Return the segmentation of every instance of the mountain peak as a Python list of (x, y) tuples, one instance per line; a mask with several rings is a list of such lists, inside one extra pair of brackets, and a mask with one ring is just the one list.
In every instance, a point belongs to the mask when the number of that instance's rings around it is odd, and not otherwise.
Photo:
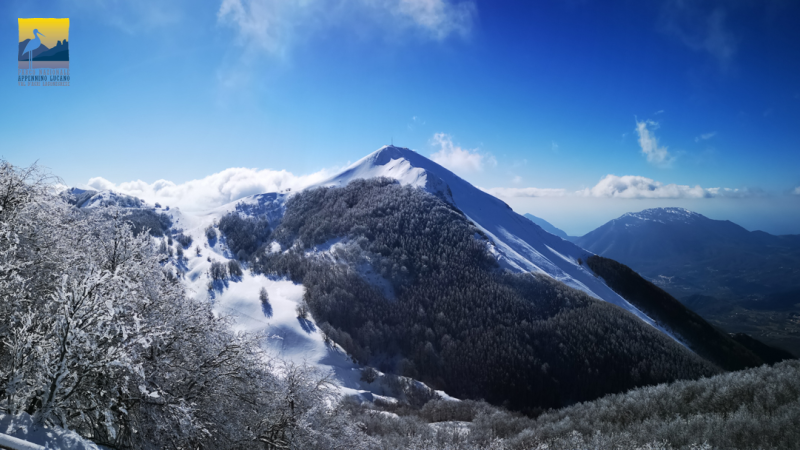
[[(547, 232), (530, 220), (516, 213), (503, 201), (479, 189), (441, 165), (412, 150), (391, 145), (382, 147), (363, 158), (328, 180), (315, 186), (346, 186), (351, 180), (384, 177), (395, 179), (401, 184), (421, 188), (444, 199), (459, 209), (476, 227), (489, 242), (489, 251), (493, 254), (501, 268), (518, 273), (541, 273), (590, 295), (626, 309), (652, 325), (659, 327), (653, 320), (634, 307), (611, 289), (580, 261), (586, 260), (591, 253), (560, 237)], [(666, 330), (658, 328), (671, 336)]]
[(675, 222), (689, 223), (706, 218), (700, 214), (693, 212), (687, 209), (678, 207), (662, 207), (658, 208), (652, 208), (633, 213), (626, 213), (617, 220), (631, 219), (641, 221), (652, 221), (664, 223)]
[(416, 151), (408, 148), (391, 145), (385, 145), (372, 153), (373, 155), (378, 154), (389, 154), (393, 155), (400, 156), (411, 154), (417, 154)]

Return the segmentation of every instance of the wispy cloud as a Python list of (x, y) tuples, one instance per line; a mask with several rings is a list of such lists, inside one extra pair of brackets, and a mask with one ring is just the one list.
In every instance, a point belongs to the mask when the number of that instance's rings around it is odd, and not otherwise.
[(698, 142), (708, 140), (714, 137), (717, 133), (718, 132), (708, 132), (710, 133), (705, 133), (700, 135), (695, 138), (695, 142)]
[(315, 1), (272, 0), (223, 0), (217, 15), (220, 24), (230, 26), (236, 30), (238, 44), (250, 52), (263, 52), (273, 55), (284, 55), (292, 40), (294, 29), (303, 21), (311, 17), (311, 13), (317, 6)]
[(431, 155), (431, 159), (441, 165), (459, 174), (473, 173), (483, 171), (485, 166), (496, 166), (497, 162), (493, 155), (489, 153), (481, 153), (476, 149), (464, 149), (453, 143), (451, 135), (443, 133), (436, 133), (431, 140), (432, 144), (439, 147), (439, 150)]
[[(331, 25), (341, 25), (362, 32), (374, 24), (374, 32), (385, 32), (386, 28), (379, 25), (390, 23), (393, 30), (402, 29), (406, 31), (405, 35), (435, 40), (443, 40), (452, 36), (465, 37), (470, 34), (477, 16), (477, 6), (473, 0), (456, 1), (452, 0), (222, 0), (217, 16), (219, 24), (236, 30), (238, 43), (247, 52), (258, 52), (280, 56), (285, 55), (301, 34), (307, 35)], [(350, 24), (355, 19), (360, 22)], [(302, 28), (303, 34), (297, 31)]]
[(716, 7), (713, 2), (699, 2), (683, 0), (669, 0), (664, 2), (659, 24), (662, 31), (676, 38), (693, 51), (704, 52), (715, 58), (724, 71), (728, 68), (737, 52), (739, 40), (729, 28), (727, 22), (727, 13), (725, 7), (729, 2), (717, 2)]
[(796, 187), (793, 191), (793, 194), (796, 195), (800, 196), (800, 186)]
[(177, 206), (183, 209), (193, 211), (203, 211), (252, 195), (268, 192), (276, 192), (287, 189), (297, 190), (325, 180), (333, 174), (334, 170), (324, 170), (308, 175), (298, 176), (284, 170), (278, 171), (266, 169), (261, 170), (249, 168), (229, 168), (204, 178), (179, 184), (166, 180), (160, 180), (150, 183), (139, 180), (116, 184), (101, 177), (96, 177), (89, 180), (86, 187), (97, 190), (112, 190), (141, 198), (151, 203), (159, 202), (164, 205)]
[(639, 137), (638, 141), (641, 148), (641, 152), (645, 155), (649, 163), (661, 167), (669, 167), (674, 160), (673, 156), (669, 153), (667, 147), (659, 146), (657, 139), (654, 132), (660, 125), (656, 122), (651, 120), (641, 121), (636, 120), (636, 130)]

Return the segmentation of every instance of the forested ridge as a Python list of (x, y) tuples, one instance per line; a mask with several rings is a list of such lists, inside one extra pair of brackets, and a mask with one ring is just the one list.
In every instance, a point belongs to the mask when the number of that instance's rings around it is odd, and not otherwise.
[(412, 448), (445, 449), (550, 450), (601, 449), (630, 450), (795, 449), (800, 439), (800, 385), (800, 362), (788, 361), (774, 365), (717, 375), (713, 377), (644, 387), (556, 410), (548, 411), (534, 419), (489, 405), (483, 402), (467, 401), (458, 402), (432, 401), (419, 408), (383, 403), (372, 405), (348, 405), (355, 420), (361, 421), (368, 435), (378, 438), (382, 449)]
[[(610, 259), (595, 255), (587, 259), (587, 265), (607, 282), (610, 287), (638, 308), (673, 331), (686, 341), (698, 354), (728, 370), (737, 370), (762, 365), (767, 361), (735, 339), (719, 331), (664, 290), (646, 280), (627, 266)], [(758, 351), (771, 363), (777, 358), (772, 354), (780, 351), (761, 344), (766, 349)], [(750, 348), (761, 348), (751, 343)]]
[[(264, 248), (254, 265), (255, 271), (292, 277), (306, 286), (306, 300), (321, 328), (364, 364), (376, 365), (382, 370), (416, 378), (458, 397), (482, 399), (532, 413), (542, 408), (555, 407), (641, 386), (714, 374), (720, 370), (625, 311), (543, 276), (503, 273), (488, 250), (490, 243), (454, 206), (420, 189), (402, 186), (390, 179), (355, 180), (343, 188), (322, 188), (299, 193), (287, 201), (285, 217), (270, 237), (289, 251), (273, 253)], [(337, 238), (348, 239), (333, 261), (306, 255), (307, 250)], [(370, 278), (369, 271), (389, 281), (397, 298), (388, 298)]]

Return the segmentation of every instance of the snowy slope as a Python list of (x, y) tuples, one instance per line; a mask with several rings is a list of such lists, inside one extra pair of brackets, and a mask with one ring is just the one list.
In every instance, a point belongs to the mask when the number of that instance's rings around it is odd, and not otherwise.
[[(186, 260), (178, 261), (173, 256), (166, 266), (183, 273), (181, 277), (189, 295), (200, 301), (208, 301), (212, 303), (214, 311), (233, 318), (233, 330), (247, 332), (262, 336), (265, 347), (272, 355), (280, 360), (297, 364), (310, 364), (325, 372), (330, 372), (341, 388), (343, 394), (356, 396), (371, 401), (378, 397), (391, 401), (397, 394), (387, 387), (383, 374), (379, 373), (378, 379), (371, 383), (360, 381), (362, 366), (353, 362), (339, 346), (325, 343), (321, 332), (310, 313), (307, 319), (297, 318), (296, 307), (303, 300), (304, 286), (285, 279), (275, 279), (260, 275), (252, 274), (245, 266), (243, 277), (236, 279), (228, 279), (209, 290), (209, 270), (213, 261), (226, 262), (234, 258), (221, 236), (209, 242), (204, 231), (227, 213), (236, 211), (243, 215), (264, 216), (273, 224), (278, 222), (284, 211), (286, 195), (270, 193), (252, 196), (199, 215), (184, 214), (179, 208), (156, 210), (171, 216), (174, 228), (183, 230), (183, 234), (190, 236), (193, 241), (190, 247), (184, 250)], [(263, 286), (268, 292), (270, 308), (263, 308), (258, 293)], [(200, 256), (195, 250), (200, 247)]]
[(50, 449), (97, 450), (101, 447), (83, 438), (75, 432), (60, 428), (34, 424), (32, 419), (27, 413), (23, 412), (16, 417), (0, 413), (0, 448)]
[(352, 180), (361, 178), (386, 177), (396, 179), (402, 184), (423, 188), (450, 201), (490, 238), (493, 244), (493, 250), (501, 266), (516, 272), (532, 272), (545, 274), (572, 287), (579, 289), (594, 297), (622, 307), (674, 338), (671, 334), (612, 290), (586, 266), (578, 263), (578, 259), (584, 260), (593, 254), (572, 243), (545, 231), (531, 221), (513, 211), (506, 203), (475, 187), (445, 168), (409, 149), (390, 146), (385, 146), (353, 164), (345, 170), (316, 186), (344, 186)]

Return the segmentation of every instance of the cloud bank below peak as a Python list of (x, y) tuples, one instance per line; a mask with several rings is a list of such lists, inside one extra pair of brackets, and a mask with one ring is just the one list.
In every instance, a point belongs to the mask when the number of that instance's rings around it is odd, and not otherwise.
[(673, 184), (663, 184), (655, 180), (641, 176), (618, 176), (609, 174), (593, 187), (576, 192), (577, 195), (602, 198), (646, 198), (657, 199), (703, 198), (726, 197), (748, 197), (757, 194), (747, 189), (715, 188), (703, 188), (699, 185), (692, 186)]
[(175, 206), (188, 211), (204, 211), (253, 195), (269, 192), (277, 192), (289, 189), (295, 191), (323, 181), (337, 171), (325, 169), (309, 175), (298, 176), (284, 170), (278, 171), (268, 169), (236, 168), (230, 168), (203, 178), (179, 184), (164, 179), (149, 183), (139, 180), (116, 184), (101, 177), (91, 178), (85, 187), (96, 190), (111, 190), (140, 198), (150, 203), (158, 202), (164, 205)]
[(698, 185), (693, 186), (674, 184), (664, 184), (660, 182), (646, 177), (629, 175), (621, 176), (610, 174), (604, 177), (593, 187), (571, 192), (564, 189), (540, 188), (499, 188), (483, 189), (487, 192), (498, 197), (512, 198), (519, 197), (579, 197), (602, 198), (631, 199), (692, 199), (715, 198), (742, 198), (763, 195), (760, 191), (753, 191), (746, 189), (737, 189), (716, 187), (710, 188), (704, 188)]

